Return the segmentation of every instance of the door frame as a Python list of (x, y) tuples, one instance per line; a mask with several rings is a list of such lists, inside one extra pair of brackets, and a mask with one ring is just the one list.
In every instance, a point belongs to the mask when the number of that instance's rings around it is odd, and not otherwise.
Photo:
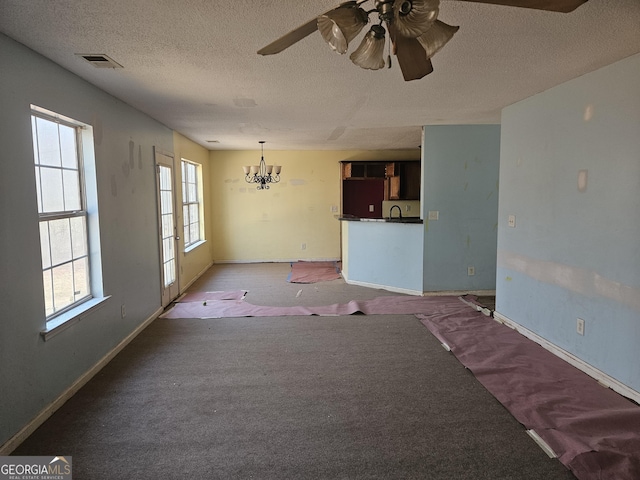
[[(178, 216), (176, 188), (177, 184), (175, 162), (175, 155), (171, 152), (165, 151), (154, 146), (154, 167), (156, 174), (157, 226), (157, 237), (159, 244), (160, 287), (161, 306), (166, 307), (180, 295), (179, 277), (179, 259), (178, 248), (179, 244), (178, 225)], [(160, 183), (160, 166), (171, 168), (171, 177), (173, 220), (173, 242), (175, 269), (175, 278), (173, 283), (165, 287), (165, 279), (163, 245), (162, 210)]]

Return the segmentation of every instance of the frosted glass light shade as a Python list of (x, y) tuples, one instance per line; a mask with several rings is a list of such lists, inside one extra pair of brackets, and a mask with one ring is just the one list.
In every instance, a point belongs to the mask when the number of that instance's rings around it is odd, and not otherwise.
[(279, 175), (282, 167), (277, 165), (274, 165), (273, 168), (273, 173), (277, 175)]
[(433, 24), (436, 20), (439, 12), (439, 0), (401, 0), (394, 3), (394, 23), (398, 33), (405, 37), (416, 38), (423, 34), (430, 29)]
[(430, 29), (429, 29), (423, 34), (417, 38), (418, 40), (425, 50), (427, 58), (430, 58), (438, 52), (453, 36), (458, 31), (459, 27), (457, 26), (452, 26), (438, 20), (436, 20)]
[(273, 169), (273, 165), (266, 165), (266, 172), (267, 174), (271, 174)]
[(317, 22), (319, 31), (324, 39), (334, 51), (343, 54), (347, 51), (349, 42), (358, 35), (364, 26), (368, 21), (367, 13), (361, 8), (352, 6), (348, 7), (339, 7), (325, 14), (318, 17)]
[(254, 165), (250, 167), (250, 173), (253, 174), (257, 174), (259, 171), (259, 166)]
[(383, 57), (385, 43), (385, 29), (379, 25), (373, 25), (369, 32), (367, 32), (360, 45), (350, 56), (353, 63), (364, 69), (376, 70), (385, 67), (385, 61)]

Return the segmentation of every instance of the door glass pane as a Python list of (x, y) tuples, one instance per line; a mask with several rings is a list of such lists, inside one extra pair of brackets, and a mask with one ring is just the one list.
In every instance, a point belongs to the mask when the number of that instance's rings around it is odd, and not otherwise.
[(166, 214), (168, 213), (172, 213), (173, 210), (172, 205), (172, 193), (169, 189), (169, 191), (165, 191), (161, 192), (161, 201), (162, 213)]
[(172, 170), (168, 167), (159, 164), (160, 194), (160, 204), (162, 244), (162, 249), (164, 281), (164, 286), (167, 287), (173, 284), (176, 280), (175, 276), (174, 227), (173, 209)]

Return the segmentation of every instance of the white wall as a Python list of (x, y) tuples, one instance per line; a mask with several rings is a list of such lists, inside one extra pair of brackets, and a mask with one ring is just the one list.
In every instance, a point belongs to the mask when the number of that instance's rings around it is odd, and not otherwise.
[[(2, 146), (0, 164), (0, 302), (2, 309), (0, 325), (0, 446), (9, 439), (156, 311), (160, 306), (160, 278), (153, 146), (169, 151), (173, 150), (172, 131), (0, 33), (0, 142)], [(111, 296), (100, 308), (84, 316), (81, 321), (45, 342), (39, 333), (45, 326), (43, 290), (30, 116), (30, 103), (92, 125), (94, 129), (104, 293)], [(126, 317), (121, 319), (121, 304), (126, 304)]]
[[(504, 109), (502, 116), (497, 286), (496, 311), (569, 352), (635, 390), (640, 390), (640, 364), (637, 353), (640, 342), (640, 55), (636, 55), (561, 85)], [(579, 316), (586, 321), (585, 336), (576, 334), (576, 320)], [(580, 171), (587, 171), (587, 188), (579, 188)], [(516, 215), (516, 228), (507, 226), (508, 215)]]

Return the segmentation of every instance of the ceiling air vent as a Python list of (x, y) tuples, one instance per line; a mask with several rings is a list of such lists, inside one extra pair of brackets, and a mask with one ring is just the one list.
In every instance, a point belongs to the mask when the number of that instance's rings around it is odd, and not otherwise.
[(123, 66), (118, 63), (105, 54), (76, 54), (97, 68), (123, 68)]

